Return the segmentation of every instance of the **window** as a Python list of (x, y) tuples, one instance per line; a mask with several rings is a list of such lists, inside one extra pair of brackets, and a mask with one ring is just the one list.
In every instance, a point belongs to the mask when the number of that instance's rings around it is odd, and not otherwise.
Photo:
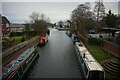
[(86, 65), (84, 64), (86, 63), (82, 63), (83, 70), (85, 74), (86, 77), (87, 75), (89, 70), (88, 69)]
[(12, 80), (18, 80), (16, 79), (20, 78), (18, 72), (16, 72), (16, 73), (12, 78)]
[(21, 67), (18, 69), (18, 70), (20, 77), (23, 73), (23, 71)]
[(89, 73), (88, 80), (104, 80), (104, 72), (102, 71), (90, 71)]
[(23, 66), (22, 65), (23, 71), (25, 71), (27, 66), (25, 62)]
[(84, 69), (86, 76), (88, 73), (88, 69), (86, 65), (85, 64), (84, 62)]

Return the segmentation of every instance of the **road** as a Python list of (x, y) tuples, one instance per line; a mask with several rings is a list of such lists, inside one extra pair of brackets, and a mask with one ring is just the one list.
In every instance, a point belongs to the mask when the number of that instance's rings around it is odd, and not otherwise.
[(83, 77), (81, 75), (81, 69), (76, 56), (74, 46), (71, 39), (65, 34), (65, 31), (59, 31), (55, 29), (51, 29), (50, 32), (51, 32), (50, 34), (48, 43), (43, 47), (38, 49), (40, 50), (39, 51), (40, 57), (35, 65), (33, 70), (32, 71), (30, 76), (28, 77), (31, 78), (79, 78)]

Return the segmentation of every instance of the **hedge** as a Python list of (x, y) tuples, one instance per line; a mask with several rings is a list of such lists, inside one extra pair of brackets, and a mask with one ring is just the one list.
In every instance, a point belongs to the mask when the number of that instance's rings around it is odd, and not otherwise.
[(92, 45), (96, 45), (101, 46), (104, 44), (104, 40), (101, 38), (88, 38), (88, 44)]

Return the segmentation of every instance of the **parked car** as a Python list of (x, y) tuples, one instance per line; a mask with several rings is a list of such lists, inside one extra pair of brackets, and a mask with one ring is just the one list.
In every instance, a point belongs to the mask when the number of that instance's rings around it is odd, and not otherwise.
[(115, 34), (115, 36), (119, 36), (120, 35), (120, 31), (116, 31)]
[(97, 33), (93, 30), (89, 30), (89, 32), (87, 33), (91, 34), (95, 34)]

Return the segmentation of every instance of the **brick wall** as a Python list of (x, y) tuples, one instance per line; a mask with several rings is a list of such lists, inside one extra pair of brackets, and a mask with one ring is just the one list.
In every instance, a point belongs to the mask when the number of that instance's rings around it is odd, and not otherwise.
[(87, 42), (89, 40), (87, 38), (82, 35), (78, 32), (77, 33), (78, 37), (81, 39), (83, 40), (81, 41)]
[(120, 47), (111, 43), (112, 42), (105, 41), (104, 46), (103, 44), (103, 49), (109, 52), (118, 57), (120, 57)]
[[(108, 52), (111, 53), (111, 54), (117, 56), (115, 57), (120, 57), (120, 46), (115, 45), (110, 42), (106, 41), (105, 42), (103, 45), (103, 49)], [(87, 42), (88, 42), (88, 39), (78, 32), (77, 33), (78, 36), (82, 41)]]

